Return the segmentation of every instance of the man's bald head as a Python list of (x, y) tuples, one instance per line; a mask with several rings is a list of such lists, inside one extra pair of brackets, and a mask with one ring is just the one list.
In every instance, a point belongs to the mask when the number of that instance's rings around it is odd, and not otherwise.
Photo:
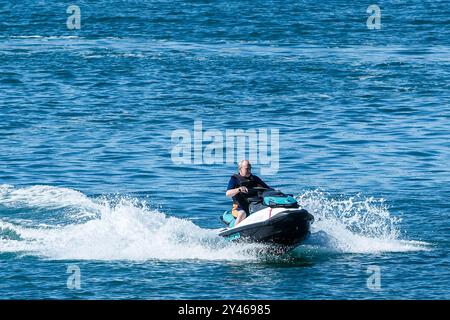
[(249, 161), (247, 160), (241, 160), (240, 162), (239, 160), (238, 166), (239, 174), (244, 177), (249, 177), (251, 174), (251, 165)]

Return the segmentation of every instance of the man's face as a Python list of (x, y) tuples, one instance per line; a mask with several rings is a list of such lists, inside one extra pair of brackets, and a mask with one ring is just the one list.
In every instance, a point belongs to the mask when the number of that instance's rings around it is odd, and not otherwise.
[(239, 174), (244, 177), (249, 177), (251, 174), (251, 166), (248, 162), (244, 162), (241, 167), (239, 171)]

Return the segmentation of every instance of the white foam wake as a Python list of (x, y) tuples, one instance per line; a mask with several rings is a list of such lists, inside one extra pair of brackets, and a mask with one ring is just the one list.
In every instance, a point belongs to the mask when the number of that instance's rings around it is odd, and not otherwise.
[(10, 185), (0, 185), (0, 205), (10, 208), (27, 209), (39, 209), (50, 210), (65, 209), (66, 214), (70, 212), (72, 219), (93, 217), (97, 216), (102, 208), (101, 206), (82, 193), (73, 189), (41, 185), (36, 185), (28, 187), (16, 188)]
[(348, 198), (336, 198), (320, 190), (313, 190), (298, 196), (297, 199), (302, 206), (315, 216), (315, 221), (312, 228), (312, 234), (307, 244), (317, 248), (322, 251), (327, 251), (341, 253), (365, 253), (398, 252), (428, 250), (427, 243), (400, 239), (401, 233), (399, 228), (400, 218), (391, 215), (384, 199), (376, 199), (359, 195)]
[[(125, 196), (113, 197), (91, 198), (75, 190), (48, 186), (35, 186), (23, 188), (0, 185), (0, 212), (4, 208), (13, 208), (33, 213), (48, 209), (61, 210), (69, 214), (57, 217), (64, 220), (53, 223), (43, 222), (39, 215), (27, 221), (9, 216), (0, 216), (0, 253), (9, 252), (23, 254), (29, 254), (52, 259), (133, 260), (180, 260), (189, 259), (212, 260), (257, 260), (262, 246), (254, 244), (233, 244), (217, 236), (215, 230), (201, 228), (188, 220), (169, 216), (158, 210), (149, 208), (145, 202)], [(371, 253), (418, 250), (426, 249), (426, 244), (418, 242), (399, 239), (398, 219), (391, 216), (383, 201), (370, 198), (356, 197), (345, 199), (336, 199), (320, 191), (310, 191), (298, 196), (299, 203), (315, 216), (311, 237), (305, 246), (314, 250), (341, 253)]]
[(43, 224), (38, 221), (32, 226), (28, 222), (0, 219), (0, 252), (12, 252), (30, 254), (53, 259), (133, 260), (161, 259), (165, 260), (192, 259), (221, 260), (242, 260), (255, 259), (255, 255), (250, 252), (259, 246), (253, 245), (236, 246), (217, 236), (214, 230), (202, 229), (190, 221), (168, 216), (157, 210), (148, 208), (145, 202), (123, 197), (116, 199), (91, 199), (76, 191), (69, 189), (44, 186), (16, 189), (10, 186), (1, 186), (0, 191), (0, 204), (11, 206), (53, 208), (57, 206), (63, 208), (78, 203), (81, 211), (85, 212), (90, 210), (93, 218), (86, 222), (68, 224), (64, 223), (55, 225)]

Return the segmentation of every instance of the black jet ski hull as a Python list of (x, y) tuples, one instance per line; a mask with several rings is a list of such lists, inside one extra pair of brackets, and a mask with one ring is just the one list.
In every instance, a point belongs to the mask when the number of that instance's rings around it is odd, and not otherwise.
[(253, 223), (248, 225), (240, 226), (223, 231), (219, 235), (234, 241), (245, 241), (272, 244), (288, 247), (294, 247), (307, 238), (310, 233), (311, 224), (314, 220), (313, 216), (303, 209), (297, 209), (295, 210), (287, 210), (278, 214), (271, 218), (261, 222)]

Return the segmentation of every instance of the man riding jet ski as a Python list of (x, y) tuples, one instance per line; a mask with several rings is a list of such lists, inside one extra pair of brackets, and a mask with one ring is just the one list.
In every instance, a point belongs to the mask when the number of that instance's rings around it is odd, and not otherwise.
[(219, 235), (231, 240), (242, 240), (275, 244), (290, 248), (294, 247), (300, 242), (307, 238), (310, 233), (310, 227), (315, 218), (304, 209), (299, 208), (299, 205), (292, 195), (287, 195), (277, 190), (272, 189), (258, 177), (251, 174), (251, 165), (248, 160), (243, 160), (239, 162), (239, 174), (233, 175), (230, 179), (227, 190), (226, 195), (233, 198), (233, 206), (231, 211), (226, 211), (221, 218), (228, 227), (220, 231)]
[(231, 213), (236, 219), (233, 225), (237, 226), (242, 220), (244, 220), (249, 212), (249, 203), (247, 199), (252, 196), (255, 196), (254, 192), (249, 193), (249, 189), (253, 189), (257, 187), (268, 189), (272, 189), (258, 177), (251, 173), (251, 165), (248, 160), (243, 160), (239, 162), (238, 167), (239, 173), (232, 175), (229, 181), (226, 194), (227, 197), (231, 197), (233, 200), (233, 205)]

